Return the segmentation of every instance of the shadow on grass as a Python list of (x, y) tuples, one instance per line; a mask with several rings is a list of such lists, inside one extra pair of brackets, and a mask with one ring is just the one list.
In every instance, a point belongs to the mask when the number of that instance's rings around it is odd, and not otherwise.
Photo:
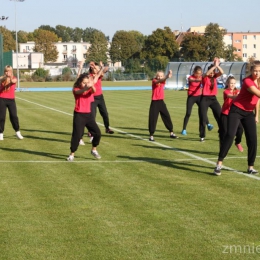
[[(200, 165), (196, 165), (192, 163), (188, 162), (179, 162), (161, 159), (157, 159), (146, 157), (139, 157), (121, 156), (116, 156), (119, 158), (137, 161), (142, 161), (158, 165), (168, 167), (175, 170), (179, 170), (197, 173), (201, 173), (203, 174), (210, 175), (214, 176), (212, 172), (213, 172), (213, 166), (209, 167), (206, 166), (202, 168)], [(199, 169), (203, 169), (201, 170), (195, 170), (195, 168)], [(209, 169), (209, 172), (206, 171)]]
[[(64, 159), (65, 157), (65, 155), (64, 154), (60, 155), (62, 154), (57, 154), (45, 152), (33, 151), (32, 150), (20, 149), (5, 148), (1, 147), (3, 148), (0, 148), (1, 150), (10, 152), (19, 153), (25, 153), (25, 154), (41, 156), (57, 159)], [(29, 160), (32, 158), (27, 159)]]
[(30, 133), (34, 132), (53, 134), (66, 135), (70, 135), (71, 137), (72, 132), (68, 132), (52, 131), (46, 130), (26, 129), (21, 128), (20, 130), (24, 132), (30, 132)]

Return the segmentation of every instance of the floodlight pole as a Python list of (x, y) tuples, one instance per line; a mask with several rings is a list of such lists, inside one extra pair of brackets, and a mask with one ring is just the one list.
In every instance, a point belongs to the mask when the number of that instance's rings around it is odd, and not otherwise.
[(20, 83), (19, 72), (18, 57), (18, 42), (17, 29), (17, 25), (16, 10), (16, 2), (23, 2), (26, 0), (11, 0), (9, 1), (14, 1), (15, 3), (15, 28), (16, 44), (16, 54), (17, 70), (17, 88), (19, 92), (20, 90)]

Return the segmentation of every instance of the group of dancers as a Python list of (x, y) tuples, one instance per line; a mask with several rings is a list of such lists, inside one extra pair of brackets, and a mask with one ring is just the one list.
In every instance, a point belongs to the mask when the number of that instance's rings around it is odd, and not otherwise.
[[(206, 126), (209, 130), (213, 130), (213, 125), (209, 123), (207, 113), (209, 108), (211, 109), (218, 126), (219, 140), (219, 146), (220, 148), (216, 165), (213, 172), (217, 176), (221, 175), (221, 170), (223, 161), (232, 145), (234, 138), (237, 149), (243, 153), (243, 149), (241, 142), (243, 131), (245, 135), (248, 152), (247, 161), (248, 159), (247, 174), (256, 174), (259, 172), (254, 169), (254, 165), (257, 151), (257, 135), (256, 124), (258, 121), (258, 116), (260, 92), (260, 61), (254, 61), (251, 66), (250, 75), (244, 78), (240, 92), (236, 87), (236, 81), (234, 76), (230, 75), (227, 79), (225, 89), (223, 93), (224, 102), (222, 106), (218, 103), (217, 96), (218, 87), (217, 84), (217, 78), (223, 74), (219, 59), (215, 58), (212, 65), (209, 66), (207, 72), (203, 74), (203, 70), (200, 66), (196, 66), (188, 80), (189, 84), (187, 101), (186, 102), (186, 112), (183, 123), (182, 135), (187, 135), (187, 125), (191, 114), (192, 108), (195, 102), (198, 106), (199, 122), (199, 135), (201, 143), (205, 141), (206, 133)], [(83, 137), (85, 126), (88, 130), (88, 135), (91, 139), (92, 147), (90, 152), (96, 159), (100, 159), (101, 157), (97, 150), (101, 137), (101, 132), (95, 120), (97, 108), (98, 107), (104, 123), (106, 133), (111, 134), (115, 133), (109, 127), (109, 118), (105, 102), (102, 91), (102, 77), (109, 67), (92, 62), (90, 63), (88, 72), (81, 74), (83, 62), (80, 62), (78, 75), (72, 90), (75, 101), (73, 120), (73, 127), (70, 145), (70, 153), (66, 160), (73, 161), (74, 157), (79, 145), (84, 145)], [(178, 137), (173, 130), (173, 124), (168, 110), (164, 100), (164, 89), (167, 78), (172, 77), (172, 72), (170, 69), (166, 76), (163, 71), (158, 71), (155, 77), (152, 81), (152, 98), (149, 111), (148, 126), (150, 136), (148, 141), (155, 142), (154, 135), (159, 114), (160, 114), (164, 124), (169, 132), (169, 137), (176, 140)], [(6, 115), (6, 109), (8, 109), (11, 123), (18, 139), (23, 139), (19, 127), (19, 122), (15, 100), (15, 90), (17, 79), (13, 74), (13, 70), (11, 66), (6, 66), (4, 70), (4, 75), (0, 77), (0, 140), (4, 139), (3, 135)]]
[[(254, 169), (254, 165), (257, 149), (257, 138), (256, 123), (258, 123), (258, 116), (260, 92), (260, 61), (254, 61), (250, 70), (250, 75), (243, 79), (242, 86), (240, 92), (236, 87), (236, 81), (234, 76), (230, 75), (227, 79), (225, 89), (223, 93), (224, 104), (221, 106), (217, 99), (218, 86), (217, 85), (217, 78), (223, 74), (223, 70), (220, 66), (219, 58), (215, 58), (212, 64), (208, 68), (207, 72), (203, 74), (203, 69), (199, 66), (194, 67), (193, 73), (188, 79), (189, 85), (186, 106), (186, 113), (184, 118), (182, 135), (187, 135), (186, 129), (193, 105), (196, 103), (198, 106), (199, 122), (199, 132), (200, 142), (204, 142), (206, 135), (206, 125), (209, 131), (213, 129), (213, 125), (209, 123), (207, 113), (209, 108), (211, 109), (218, 126), (219, 140), (219, 145), (220, 149), (217, 162), (213, 174), (219, 176), (221, 173), (222, 163), (232, 145), (234, 138), (237, 149), (243, 153), (243, 149), (241, 142), (243, 132), (245, 133), (247, 148), (248, 146), (248, 164), (246, 172), (249, 174), (258, 174), (258, 171)], [(166, 128), (170, 133), (170, 137), (175, 139), (178, 138), (173, 132), (173, 126), (169, 112), (164, 101), (164, 88), (166, 80), (172, 76), (172, 72), (170, 69), (165, 77), (162, 71), (157, 72), (156, 76), (152, 82), (152, 99), (149, 114), (149, 123), (150, 141), (154, 141), (154, 134), (159, 113)]]

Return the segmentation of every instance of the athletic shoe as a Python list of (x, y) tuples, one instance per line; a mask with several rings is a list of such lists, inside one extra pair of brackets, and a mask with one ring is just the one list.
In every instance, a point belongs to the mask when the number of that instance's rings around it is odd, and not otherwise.
[(183, 135), (187, 135), (187, 134), (186, 130), (182, 130), (181, 134)]
[(72, 162), (74, 160), (74, 156), (73, 155), (69, 155), (69, 158), (68, 156), (67, 161)]
[(4, 140), (3, 133), (1, 133), (0, 136), (0, 140)]
[(21, 140), (24, 138), (21, 134), (20, 131), (17, 131), (16, 134), (17, 138)]
[(97, 151), (98, 150), (91, 150), (91, 155), (92, 155), (97, 159), (101, 159), (101, 157)]
[(210, 131), (215, 127), (211, 124), (207, 124), (207, 128), (209, 132)]
[(114, 131), (110, 130), (112, 129), (107, 128), (106, 131), (106, 133), (110, 134), (114, 134)]
[(235, 144), (237, 148), (240, 152), (243, 152), (243, 148), (241, 144)]
[(204, 138), (200, 138), (200, 142), (204, 142), (206, 140)]
[(85, 145), (84, 141), (81, 139), (79, 143), (79, 145)]
[(172, 134), (171, 133), (170, 138), (176, 139), (180, 138), (174, 134)]
[(252, 168), (252, 169), (249, 170), (248, 168), (247, 173), (250, 174), (254, 175), (258, 174), (258, 171)]
[(149, 141), (155, 141), (153, 136), (150, 136)]
[(92, 136), (91, 135), (89, 142), (92, 143), (94, 137)]
[(214, 175), (219, 176), (221, 175), (221, 166), (216, 166), (213, 173)]

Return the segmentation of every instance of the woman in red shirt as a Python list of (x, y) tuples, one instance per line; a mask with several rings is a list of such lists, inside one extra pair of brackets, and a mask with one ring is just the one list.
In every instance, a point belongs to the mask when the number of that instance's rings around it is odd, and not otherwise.
[(239, 125), (240, 121), (244, 129), (248, 151), (248, 157), (247, 159), (248, 163), (247, 174), (256, 174), (259, 172), (254, 169), (254, 164), (256, 156), (257, 148), (257, 137), (256, 122), (258, 122), (258, 115), (260, 92), (260, 61), (254, 61), (251, 67), (251, 75), (245, 78), (242, 85), (240, 92), (234, 100), (229, 112), (228, 118), (228, 122), (227, 133), (221, 145), (216, 166), (213, 173), (218, 176), (221, 175), (221, 170), (223, 161), (227, 154), (231, 146)]
[(172, 72), (173, 71), (169, 70), (168, 74), (165, 76), (163, 71), (158, 71), (155, 77), (152, 81), (152, 100), (150, 105), (149, 116), (149, 122), (148, 124), (150, 136), (149, 140), (154, 142), (154, 138), (153, 136), (156, 129), (156, 126), (159, 114), (160, 114), (164, 124), (170, 133), (170, 138), (174, 138), (174, 139), (178, 138), (173, 132), (173, 126), (169, 112), (164, 101), (164, 90), (166, 79), (171, 77), (172, 76)]
[[(227, 128), (228, 116), (232, 102), (237, 96), (239, 94), (239, 90), (236, 87), (236, 81), (234, 77), (233, 76), (229, 76), (226, 81), (225, 85), (226, 85), (223, 95), (224, 102), (222, 106), (221, 116), (220, 121), (220, 127), (219, 131), (220, 141), (220, 146), (223, 141), (227, 132)], [(236, 133), (235, 144), (237, 148), (240, 152), (243, 152), (243, 148), (241, 144), (242, 137), (243, 133), (243, 127), (241, 123), (239, 125)]]
[[(206, 135), (205, 131), (207, 120), (208, 119), (207, 114), (208, 108), (211, 108), (212, 111), (215, 119), (217, 122), (219, 128), (220, 124), (221, 107), (217, 99), (217, 91), (218, 89), (217, 84), (217, 80), (216, 79), (223, 74), (223, 71), (219, 64), (220, 63), (218, 58), (214, 58), (214, 64), (210, 65), (207, 72), (203, 75), (202, 84), (203, 85), (202, 94), (199, 110), (200, 128), (199, 127), (200, 135), (200, 141), (204, 143), (205, 135)], [(218, 70), (216, 73), (216, 69)]]
[(75, 104), (73, 120), (73, 130), (71, 140), (71, 144), (70, 148), (71, 152), (67, 160), (72, 162), (74, 159), (74, 155), (79, 145), (79, 142), (84, 132), (85, 125), (93, 135), (92, 148), (91, 153), (95, 158), (100, 159), (101, 157), (97, 151), (96, 147), (98, 146), (101, 138), (101, 133), (99, 128), (95, 121), (94, 117), (91, 114), (91, 104), (94, 100), (93, 94), (95, 90), (93, 78), (89, 73), (84, 73), (79, 76), (74, 84), (72, 91), (75, 99)]
[[(194, 71), (193, 69), (193, 74), (188, 77), (188, 82), (189, 86), (188, 91), (187, 90), (188, 95), (186, 103), (186, 112), (183, 123), (183, 129), (181, 133), (183, 135), (187, 135), (187, 133), (186, 129), (192, 110), (193, 105), (196, 103), (198, 107), (198, 109), (200, 104), (201, 98), (201, 92), (202, 72), (202, 68), (199, 66), (195, 66)], [(206, 122), (208, 130), (210, 131), (213, 129), (213, 125), (209, 123), (207, 118)], [(199, 109), (198, 110), (199, 113)]]
[(11, 66), (7, 65), (4, 70), (4, 74), (0, 79), (0, 140), (4, 140), (3, 134), (4, 130), (6, 115), (6, 109), (8, 109), (11, 123), (14, 130), (15, 130), (17, 138), (19, 139), (23, 139), (23, 137), (20, 132), (19, 120), (17, 114), (17, 109), (15, 99), (15, 91), (17, 80), (17, 78), (13, 76), (13, 70)]

